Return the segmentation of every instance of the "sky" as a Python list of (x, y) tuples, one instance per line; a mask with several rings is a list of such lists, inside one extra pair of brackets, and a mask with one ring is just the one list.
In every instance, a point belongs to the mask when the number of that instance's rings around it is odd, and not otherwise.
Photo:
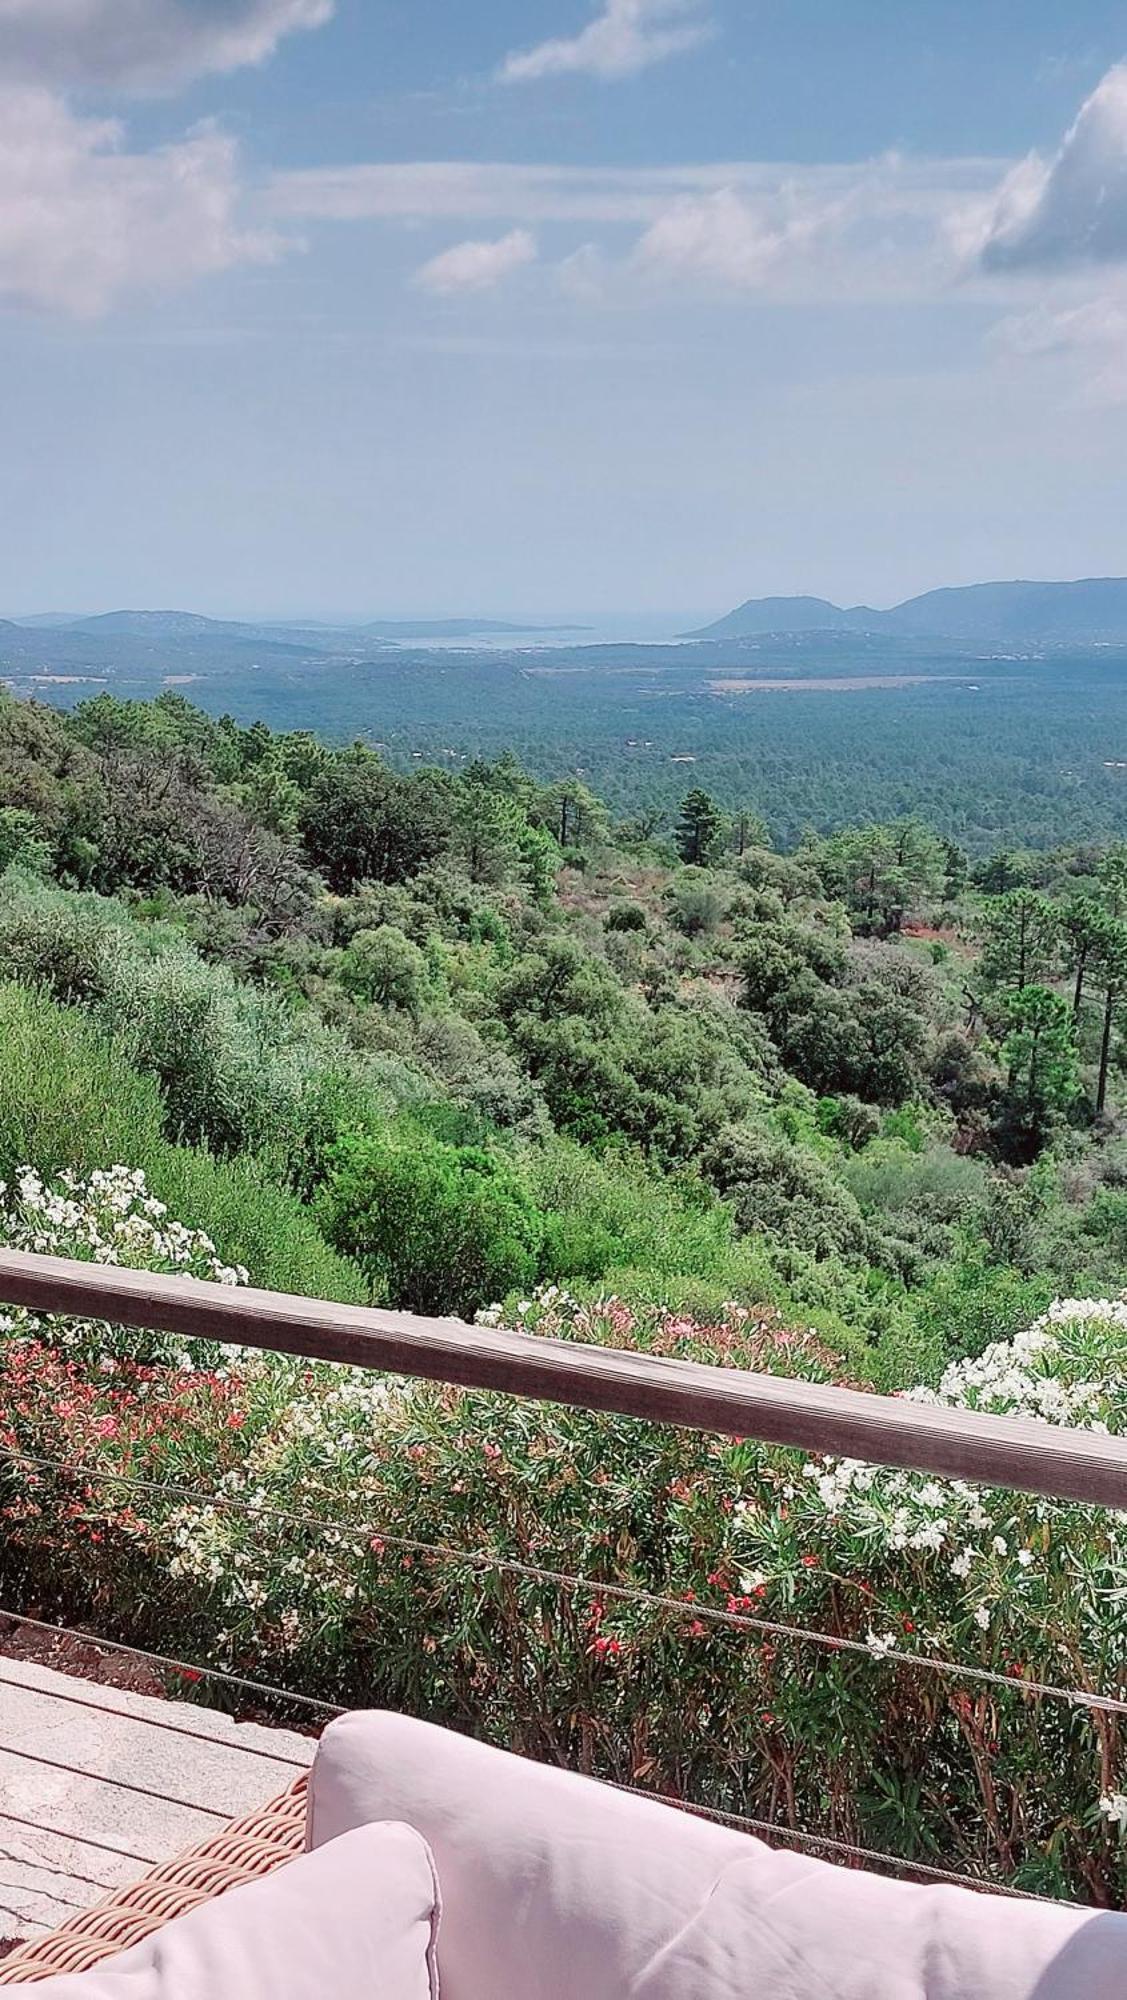
[(1127, 9), (1117, 0), (464, 0), (0, 0), (0, 614), (185, 607), (222, 616), (612, 618), (688, 623), (755, 595), (799, 592), (883, 605), (928, 587), (995, 577), (1127, 574)]

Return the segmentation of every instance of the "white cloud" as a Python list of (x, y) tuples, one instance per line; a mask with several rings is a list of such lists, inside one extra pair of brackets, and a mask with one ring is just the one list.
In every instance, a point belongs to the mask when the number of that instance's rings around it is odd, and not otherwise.
[(603, 11), (574, 37), (547, 40), (527, 50), (509, 54), (499, 73), (503, 82), (525, 82), (557, 74), (586, 73), (605, 78), (625, 77), (699, 44), (712, 33), (711, 24), (702, 14), (702, 0), (604, 0)]
[(899, 157), (891, 156), (846, 170), (779, 169), (774, 184), (760, 187), (731, 184), (700, 193), (684, 193), (655, 217), (639, 238), (627, 267), (636, 276), (699, 291), (762, 292), (793, 299), (916, 296), (933, 291), (946, 280), (953, 261), (942, 227), (949, 197), (937, 186), (927, 186)]
[(534, 261), (537, 256), (536, 240), (529, 231), (519, 228), (496, 240), (469, 240), (453, 246), (425, 263), (415, 274), (414, 283), (419, 288), (438, 295), (446, 295), (490, 289), (515, 270)]
[(579, 226), (584, 234), (562, 249), (558, 283), (573, 296), (627, 303), (642, 282), (739, 296), (760, 287), (803, 299), (916, 298), (947, 288), (959, 267), (949, 234), (950, 217), (996, 191), (1004, 164), (993, 158), (928, 159), (889, 155), (876, 160), (802, 165), (765, 161), (675, 163), (659, 168), (584, 167), (501, 162), (405, 161), (295, 170), (276, 174), (263, 193), (265, 211), (278, 220), (460, 223), (528, 228)]
[(641, 270), (665, 276), (701, 278), (740, 288), (759, 287), (777, 263), (787, 243), (786, 229), (770, 225), (763, 213), (728, 187), (701, 197), (684, 196), (648, 227), (634, 251), (634, 264)]
[(1027, 356), (1039, 356), (1085, 348), (1120, 345), (1127, 349), (1127, 306), (1111, 298), (1094, 298), (1076, 305), (1057, 308), (1042, 304), (1029, 312), (1007, 318), (994, 329), (995, 337), (1012, 352)]
[(0, 75), (7, 82), (161, 91), (200, 76), (262, 61), (271, 54), (283, 36), (295, 30), (319, 27), (331, 18), (336, 0), (0, 0)]
[(988, 159), (919, 160), (892, 158), (882, 161), (796, 167), (771, 161), (676, 163), (660, 168), (577, 167), (568, 165), (421, 160), (288, 170), (274, 175), (265, 199), (275, 218), (340, 221), (376, 220), (602, 224), (650, 226), (685, 196), (701, 197), (729, 190), (748, 202), (864, 200), (875, 218), (915, 217), (921, 225), (937, 229), (953, 208), (996, 188), (1003, 163)]
[(128, 292), (177, 286), (242, 262), (270, 260), (284, 247), (277, 235), (243, 228), (238, 218), (242, 194), (235, 143), (212, 127), (199, 128), (181, 141), (150, 153), (129, 153), (118, 122), (79, 117), (47, 90), (0, 91), (0, 304), (58, 310), (80, 317), (97, 316)]
[(1049, 160), (1032, 153), (1008, 174), (991, 203), (967, 219), (969, 245), (984, 268), (993, 271), (1060, 268), (1086, 261), (1101, 262), (1127, 259), (1127, 63), (1112, 68), (1084, 104), (1056, 154)]
[(1127, 290), (1121, 289), (1120, 295), (1111, 294), (1055, 306), (1042, 302), (1028, 312), (1008, 316), (993, 329), (993, 342), (1009, 354), (1035, 361), (1059, 357), (1066, 366), (1065, 382), (1082, 404), (1101, 406), (1127, 402)]

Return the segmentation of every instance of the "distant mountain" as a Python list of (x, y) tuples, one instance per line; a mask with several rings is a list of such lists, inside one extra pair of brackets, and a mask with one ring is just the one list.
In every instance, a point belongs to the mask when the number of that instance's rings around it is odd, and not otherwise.
[(221, 620), (186, 611), (127, 609), (69, 620), (51, 615), (20, 620), (24, 628), (54, 626), (118, 637), (161, 639), (215, 636), (254, 638), (273, 635), (318, 634), (327, 637), (349, 634), (396, 642), (419, 642), (501, 635), (580, 632), (590, 628), (579, 626), (534, 626), (483, 618), (463, 618), (440, 620), (381, 620), (357, 626), (334, 626), (317, 621)]
[(841, 607), (814, 597), (752, 599), (716, 622), (682, 636), (693, 639), (729, 639), (817, 630), (867, 632), (968, 642), (1127, 642), (1127, 578), (1096, 578), (1065, 582), (996, 582), (932, 590), (884, 611), (865, 606)]
[(22, 616), (8, 622), (27, 629), (63, 629), (81, 624), (85, 614), (75, 613), (42, 613), (26, 616)]
[(81, 619), (78, 623), (80, 630), (113, 635), (160, 638), (225, 633), (248, 628), (189, 612), (161, 610), (120, 610)]

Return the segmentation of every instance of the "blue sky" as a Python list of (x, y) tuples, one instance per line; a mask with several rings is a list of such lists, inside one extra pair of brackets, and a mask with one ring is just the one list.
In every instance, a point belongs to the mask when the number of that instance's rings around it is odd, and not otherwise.
[(0, 612), (184, 605), (226, 615), (702, 615), (752, 594), (798, 590), (879, 603), (946, 581), (1127, 571), (1127, 16), (1118, 0), (657, 0), (44, 0), (0, 0)]

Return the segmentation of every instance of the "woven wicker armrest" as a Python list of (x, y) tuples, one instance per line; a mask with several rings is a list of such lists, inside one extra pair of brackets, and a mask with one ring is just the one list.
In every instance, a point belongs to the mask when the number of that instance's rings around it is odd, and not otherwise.
[(297, 1856), (304, 1846), (307, 1779), (303, 1776), (279, 1798), (182, 1856), (157, 1868), (139, 1882), (116, 1892), (90, 1910), (81, 1913), (54, 1932), (18, 1949), (0, 1963), (0, 1986), (41, 1980), (63, 1973), (80, 1972), (136, 1944), (166, 1922), (233, 1888), (263, 1876)]

